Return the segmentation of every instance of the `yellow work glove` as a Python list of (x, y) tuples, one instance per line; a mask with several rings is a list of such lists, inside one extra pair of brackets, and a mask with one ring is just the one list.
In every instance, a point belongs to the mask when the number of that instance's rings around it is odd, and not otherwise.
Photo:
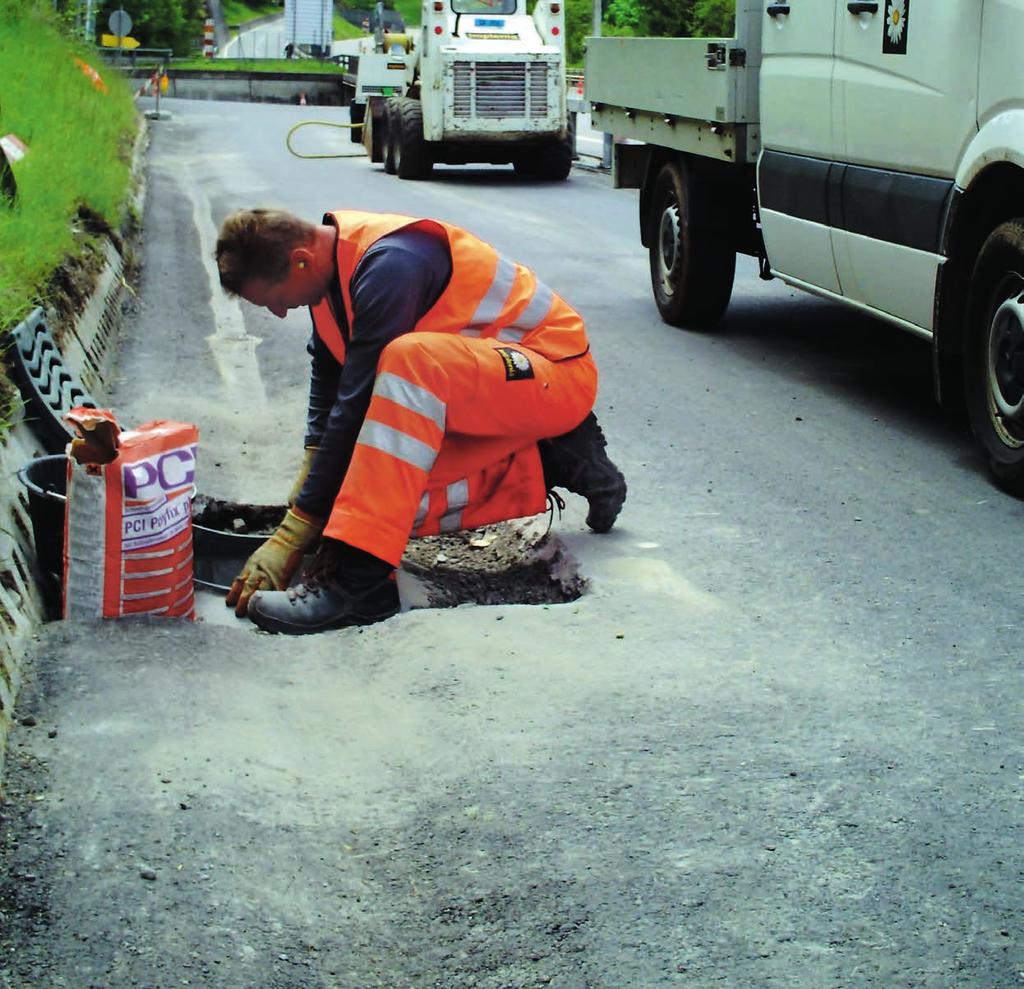
[(304, 448), (304, 455), (299, 474), (289, 494), (286, 502), (289, 507), (294, 506), (301, 491), (303, 485), (309, 473), (314, 458), (318, 450), (318, 447), (308, 446)]
[(248, 559), (241, 573), (233, 582), (225, 600), (227, 605), (235, 607), (235, 614), (239, 617), (245, 617), (251, 595), (261, 589), (284, 590), (300, 565), (304, 554), (319, 540), (323, 527), (322, 522), (307, 515), (298, 509), (289, 508), (283, 520), (275, 531)]

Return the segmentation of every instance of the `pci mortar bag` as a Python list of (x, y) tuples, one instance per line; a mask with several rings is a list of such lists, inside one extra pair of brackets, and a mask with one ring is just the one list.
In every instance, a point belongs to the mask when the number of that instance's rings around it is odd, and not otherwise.
[(195, 425), (161, 419), (122, 432), (110, 411), (77, 407), (65, 417), (78, 436), (69, 445), (63, 569), (63, 617), (76, 620), (145, 615), (194, 619), (191, 499), (193, 495), (198, 432)]

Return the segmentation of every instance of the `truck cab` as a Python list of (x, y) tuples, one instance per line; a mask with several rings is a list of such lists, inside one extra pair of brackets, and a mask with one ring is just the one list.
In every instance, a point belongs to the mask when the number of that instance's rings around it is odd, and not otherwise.
[[(531, 15), (526, 9), (526, 0), (423, 0), (421, 29), (398, 39), (386, 35), (374, 45), (380, 50), (360, 56), (359, 78), (380, 83), (381, 66), (394, 74), (385, 84), (391, 93), (378, 108), (379, 147), (371, 150), (371, 157), (384, 163), (386, 169), (407, 178), (424, 178), (434, 162), (457, 163), (478, 162), (512, 163), (523, 172), (549, 178), (566, 178), (573, 157), (567, 127), (564, 45), (564, 11), (561, 0), (538, 0)], [(372, 101), (374, 94), (363, 85), (356, 92)]]

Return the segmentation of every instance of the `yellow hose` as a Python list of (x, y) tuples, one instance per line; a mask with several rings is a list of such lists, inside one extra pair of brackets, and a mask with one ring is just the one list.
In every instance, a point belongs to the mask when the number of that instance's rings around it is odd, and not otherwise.
[(310, 125), (315, 125), (345, 129), (362, 128), (363, 123), (339, 123), (314, 120), (300, 122), (293, 126), (287, 134), (286, 145), (290, 153), (297, 157), (304, 159), (324, 159), (354, 157), (350, 154), (301, 154), (293, 148), (291, 142), (293, 134), (301, 128)]

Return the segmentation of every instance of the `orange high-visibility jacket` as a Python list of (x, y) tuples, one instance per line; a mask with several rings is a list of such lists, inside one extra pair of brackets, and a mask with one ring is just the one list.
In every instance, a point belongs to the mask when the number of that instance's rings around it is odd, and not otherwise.
[[(324, 219), (338, 227), (337, 268), (349, 328), (355, 332), (350, 283), (357, 266), (367, 249), (383, 236), (415, 224), (445, 234), (452, 258), (452, 274), (449, 283), (432, 308), (410, 329), (414, 331), (447, 332), (520, 344), (556, 362), (585, 354), (589, 348), (582, 317), (527, 268), (500, 255), (495, 248), (466, 231), (446, 223), (393, 214), (340, 210), (326, 214)], [(315, 329), (340, 364), (345, 362), (345, 341), (326, 297), (312, 311)]]

